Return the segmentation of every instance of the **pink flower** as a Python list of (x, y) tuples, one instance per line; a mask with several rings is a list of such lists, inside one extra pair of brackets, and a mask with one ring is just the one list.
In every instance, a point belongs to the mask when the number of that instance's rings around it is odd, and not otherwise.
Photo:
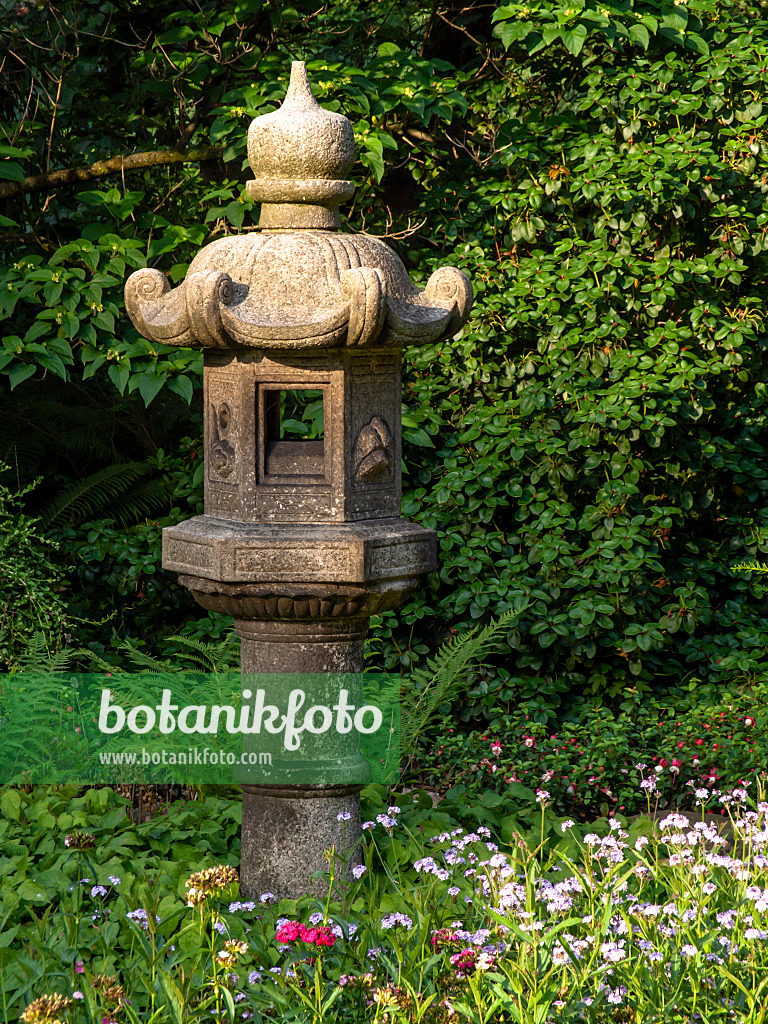
[(76, 973), (80, 974), (84, 973), (84, 961), (76, 961), (74, 967)]
[(300, 925), (296, 922), (287, 922), (277, 931), (276, 940), (281, 943), (285, 943), (295, 941), (302, 937), (302, 933), (303, 925)]
[(750, 717), (746, 717), (748, 718), (745, 718), (745, 726), (750, 727), (754, 725), (754, 721), (755, 720)]
[(281, 943), (287, 943), (297, 941), (303, 941), (310, 945), (332, 947), (335, 942), (335, 937), (331, 929), (325, 926), (307, 928), (304, 924), (296, 922), (288, 922), (281, 926), (276, 935), (276, 940)]
[(335, 937), (330, 928), (326, 927), (317, 929), (318, 934), (315, 943), (318, 946), (332, 947), (335, 942)]

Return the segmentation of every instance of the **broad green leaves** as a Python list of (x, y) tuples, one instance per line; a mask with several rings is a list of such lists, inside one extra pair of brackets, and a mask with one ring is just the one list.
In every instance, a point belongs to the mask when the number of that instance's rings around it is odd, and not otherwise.
[[(441, 567), (418, 598), (376, 624), (375, 657), (408, 669), (445, 631), (515, 610), (499, 670), (471, 674), (462, 714), (484, 713), (524, 684), (600, 694), (682, 678), (746, 678), (765, 664), (766, 609), (727, 570), (728, 562), (768, 552), (766, 325), (768, 29), (762, 9), (701, 2), (557, 0), (496, 6), (491, 27), (474, 8), (443, 20), (425, 0), (392, 5), (281, 6), (245, 0), (234, 5), (147, 8), (147, 45), (112, 67), (121, 109), (119, 132), (113, 125), (116, 103), (92, 68), (104, 67), (104, 44), (82, 35), (52, 137), (51, 167), (74, 166), (116, 152), (211, 142), (224, 147), (224, 162), (149, 169), (58, 192), (55, 204), (34, 193), (8, 208), (20, 231), (0, 280), (0, 373), (15, 401), (33, 399), (53, 381), (98, 392), (161, 421), (195, 396), (200, 354), (148, 345), (130, 328), (121, 306), (124, 277), (145, 260), (180, 283), (196, 250), (215, 238), (251, 229), (260, 211), (244, 198), (247, 123), (282, 100), (292, 59), (306, 59), (319, 101), (351, 117), (358, 145), (355, 200), (341, 210), (349, 228), (386, 236), (422, 286), (435, 266), (454, 261), (472, 276), (476, 305), (462, 336), (405, 354), (404, 513), (439, 532)], [(159, 584), (159, 528), (149, 523), (133, 536), (103, 521), (67, 541), (83, 556), (89, 599), (101, 607), (145, 596), (140, 626), (170, 632), (181, 613)], [(41, 98), (46, 117), (24, 122), (3, 163), (33, 174), (46, 168), (52, 111)], [(197, 503), (202, 472), (198, 448), (165, 469), (190, 505)], [(156, 445), (174, 452), (200, 419), (173, 425)], [(55, 31), (35, 7), (24, 30)], [(111, 32), (96, 9), (89, 31)]]
[(147, 406), (166, 384), (187, 401), (191, 400), (195, 378), (199, 376), (201, 359), (198, 354), (153, 344), (139, 337), (124, 315), (122, 292), (125, 275), (146, 264), (138, 241), (104, 233), (96, 244), (82, 238), (57, 249), (46, 262), (37, 256), (25, 258), (0, 274), (0, 330), (3, 323), (24, 332), (4, 334), (0, 341), (0, 374), (6, 374), (12, 390), (30, 378), (50, 373), (66, 381), (76, 366), (86, 380), (104, 371), (120, 393), (138, 391)]

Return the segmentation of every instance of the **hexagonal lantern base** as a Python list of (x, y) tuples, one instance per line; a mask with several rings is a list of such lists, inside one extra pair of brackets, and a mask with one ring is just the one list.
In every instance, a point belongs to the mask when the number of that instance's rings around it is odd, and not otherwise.
[(395, 518), (336, 524), (242, 523), (202, 515), (163, 530), (163, 567), (176, 573), (230, 583), (281, 583), (366, 584), (418, 576), (432, 570), (436, 564), (436, 533), (411, 522)]
[[(395, 608), (436, 564), (436, 534), (416, 524), (396, 518), (333, 524), (287, 523), (239, 523), (203, 514), (163, 531), (163, 566), (174, 572), (202, 607), (233, 616), (241, 642), (242, 673), (328, 674), (362, 672), (364, 643), (371, 615)], [(326, 785), (243, 785), (241, 892), (251, 899), (269, 891), (281, 898), (324, 893), (324, 883), (311, 875), (329, 870), (324, 851), (333, 847), (345, 856), (348, 881), (360, 838), (359, 785), (331, 784), (344, 771), (345, 759), (320, 773)]]

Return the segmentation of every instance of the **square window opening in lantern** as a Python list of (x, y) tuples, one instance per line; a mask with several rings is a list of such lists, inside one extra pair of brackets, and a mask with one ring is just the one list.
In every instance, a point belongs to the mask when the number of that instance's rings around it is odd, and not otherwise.
[(267, 391), (264, 396), (265, 452), (265, 473), (269, 476), (292, 476), (323, 475), (325, 450), (324, 433), (324, 395), (322, 389), (276, 389)]

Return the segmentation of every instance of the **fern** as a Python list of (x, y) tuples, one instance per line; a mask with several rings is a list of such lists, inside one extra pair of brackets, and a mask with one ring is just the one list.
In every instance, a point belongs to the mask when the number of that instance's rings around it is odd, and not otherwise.
[[(20, 772), (28, 772), (31, 768), (43, 771), (52, 764), (51, 751), (52, 745), (60, 742), (55, 714), (51, 714), (52, 709), (61, 705), (62, 689), (61, 675), (42, 674), (36, 665), (32, 682), (17, 674), (0, 676), (0, 777), (5, 782), (14, 780)], [(34, 647), (37, 653), (45, 650), (44, 645)]]
[(145, 653), (135, 646), (127, 639), (124, 639), (116, 641), (114, 645), (118, 650), (124, 652), (130, 663), (137, 667), (149, 672), (166, 674), (172, 671), (174, 667), (172, 662), (168, 659), (162, 660)]
[(451, 639), (433, 658), (429, 659), (424, 668), (415, 670), (409, 680), (409, 688), (403, 692), (401, 714), (401, 755), (410, 757), (418, 738), (439, 705), (453, 698), (463, 683), (462, 673), (470, 662), (477, 661), (500, 639), (500, 635), (510, 627), (517, 613), (510, 609), (494, 621), (482, 628), (477, 626)]
[(166, 638), (166, 641), (182, 647), (177, 656), (178, 660), (193, 665), (206, 672), (212, 674), (237, 670), (239, 666), (239, 651), (236, 641), (236, 636), (233, 632), (225, 640), (215, 644), (202, 642), (195, 638), (181, 635)]
[(108, 508), (116, 519), (120, 514), (120, 505), (116, 502), (132, 485), (155, 470), (149, 463), (130, 462), (109, 466), (81, 480), (68, 485), (41, 513), (41, 519), (46, 528), (81, 522), (94, 517)]
[[(134, 667), (153, 674), (166, 674), (182, 671), (202, 672), (211, 675), (239, 670), (239, 650), (236, 640), (237, 636), (233, 633), (223, 641), (216, 643), (206, 643), (189, 636), (175, 635), (165, 638), (166, 645), (171, 645), (164, 658), (147, 654), (126, 638), (113, 640), (113, 647), (123, 654), (129, 663)], [(86, 649), (78, 649), (70, 652), (71, 658), (86, 662), (92, 671), (123, 673), (125, 669), (110, 663), (93, 651)]]
[(67, 648), (53, 652), (49, 650), (45, 635), (41, 632), (35, 632), (27, 642), (26, 650), (19, 654), (15, 663), (17, 670), (23, 672), (44, 672), (52, 674), (64, 672), (70, 667), (74, 658), (74, 650)]
[(146, 481), (121, 496), (119, 505), (111, 510), (110, 514), (120, 526), (127, 527), (160, 512), (166, 512), (171, 505), (172, 485), (164, 477), (157, 477)]
[(747, 562), (738, 564), (732, 567), (732, 571), (739, 572), (755, 572), (762, 575), (768, 575), (768, 564), (753, 562)]

